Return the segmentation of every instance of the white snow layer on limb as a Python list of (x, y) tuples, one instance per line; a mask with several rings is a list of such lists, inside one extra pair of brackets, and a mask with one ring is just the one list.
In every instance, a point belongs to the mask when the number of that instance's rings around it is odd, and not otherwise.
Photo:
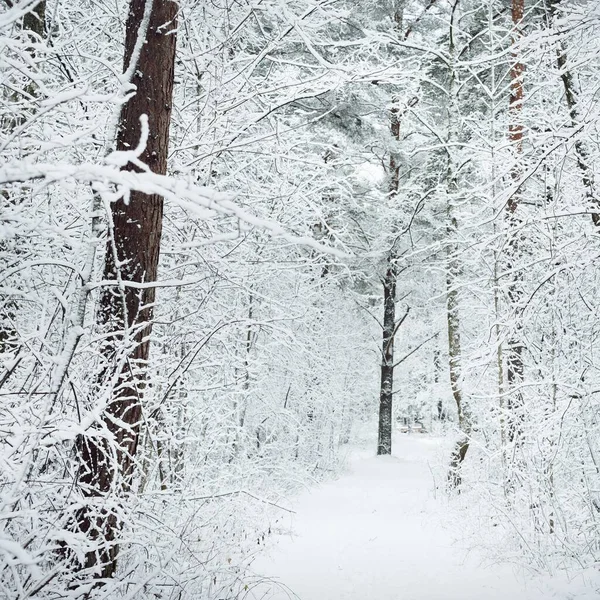
[[(117, 133), (121, 107), (135, 93), (136, 87), (133, 83), (133, 76), (137, 67), (142, 47), (145, 42), (153, 6), (153, 0), (146, 0), (143, 17), (139, 27), (136, 42), (126, 70), (119, 78), (121, 85), (118, 95), (120, 99), (116, 104), (112, 112), (107, 131), (107, 138), (110, 149), (117, 139)], [(140, 119), (142, 127), (142, 139), (138, 145), (143, 147), (147, 141), (147, 130), (144, 137), (144, 126), (148, 129), (148, 119), (147, 115), (143, 115)]]
[(130, 162), (135, 165), (143, 171), (149, 172), (150, 170), (148, 166), (140, 160), (140, 157), (145, 150), (149, 135), (149, 128), (148, 117), (146, 114), (142, 114), (139, 119), (141, 128), (140, 141), (135, 149), (126, 151), (114, 151), (107, 155), (105, 161), (107, 164), (119, 167), (124, 167)]
[[(274, 237), (281, 238), (292, 244), (307, 246), (322, 253), (344, 258), (350, 257), (350, 253), (320, 243), (309, 236), (298, 236), (291, 233), (276, 221), (261, 218), (248, 212), (236, 203), (234, 194), (220, 192), (168, 176), (160, 175), (150, 172), (139, 173), (118, 170), (111, 165), (101, 165), (89, 163), (82, 163), (77, 165), (67, 164), (38, 163), (34, 164), (5, 165), (0, 170), (0, 184), (5, 184), (41, 180), (43, 186), (68, 180), (91, 184), (98, 193), (111, 195), (110, 201), (115, 201), (121, 198), (128, 202), (130, 191), (136, 191), (150, 195), (161, 195), (165, 200), (192, 212), (199, 218), (203, 219), (220, 214), (237, 218), (241, 229), (259, 228), (268, 232)], [(107, 158), (111, 163), (122, 164), (122, 153), (113, 152)], [(134, 156), (138, 149), (132, 152)]]
[(0, 561), (10, 565), (11, 564), (16, 564), (28, 567), (33, 577), (41, 577), (41, 572), (37, 566), (37, 562), (18, 542), (4, 538), (0, 538)]

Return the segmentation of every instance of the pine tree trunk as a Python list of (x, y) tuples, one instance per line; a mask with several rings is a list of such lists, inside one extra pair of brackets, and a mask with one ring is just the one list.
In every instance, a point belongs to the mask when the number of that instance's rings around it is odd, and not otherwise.
[(377, 455), (390, 455), (392, 450), (392, 404), (394, 365), (395, 306), (396, 288), (396, 274), (395, 267), (390, 261), (384, 280), (384, 312), (380, 394), (379, 421)]
[[(459, 268), (456, 256), (457, 248), (455, 244), (449, 244), (448, 249), (446, 283), (447, 287), (446, 300), (449, 367), (451, 390), (457, 409), (459, 427), (461, 434), (451, 455), (448, 479), (452, 487), (457, 487), (461, 484), (460, 466), (466, 456), (469, 445), (469, 438), (471, 431), (471, 421), (469, 413), (464, 401), (461, 385), (461, 362), (462, 358), (461, 347), (459, 301), (458, 292), (456, 285)], [(457, 231), (457, 223), (450, 210), (448, 232), (449, 237), (456, 235)]]
[[(589, 207), (595, 210), (591, 214), (593, 225), (600, 228), (600, 213), (595, 211), (600, 204), (596, 189), (594, 173), (590, 165), (590, 152), (584, 139), (577, 137), (574, 144), (576, 160), (581, 176), (582, 181)], [(562, 40), (558, 42), (557, 55), (557, 63), (560, 73), (572, 127), (576, 129), (582, 121), (578, 106), (579, 91), (568, 65), (566, 46)], [(551, 16), (554, 21), (558, 15), (560, 0), (548, 0)]]
[(459, 116), (455, 64), (456, 50), (454, 38), (456, 12), (459, 2), (456, 0), (453, 6), (450, 28), (450, 36), (449, 53), (451, 58), (450, 69), (448, 124), (448, 164), (446, 178), (447, 193), (446, 236), (446, 318), (447, 328), (449, 369), (451, 390), (457, 409), (460, 438), (456, 443), (451, 456), (448, 475), (448, 481), (451, 487), (458, 487), (461, 482), (460, 469), (468, 451), (471, 428), (471, 419), (463, 394), (461, 384), (461, 370), (462, 354), (461, 345), (458, 279), (460, 272), (458, 237), (458, 222), (454, 210), (454, 203), (458, 194), (458, 167), (453, 147), (459, 140)]
[[(127, 204), (123, 198), (111, 206), (112, 227), (109, 231), (103, 279), (112, 281), (120, 280), (123, 284), (105, 288), (100, 301), (99, 321), (108, 336), (103, 351), (106, 362), (114, 367), (119, 353), (126, 352), (125, 367), (116, 366), (118, 382), (101, 420), (102, 429), (109, 432), (112, 439), (99, 435), (99, 429), (89, 431), (78, 440), (79, 470), (78, 479), (84, 494), (90, 499), (88, 506), (79, 513), (79, 528), (94, 542), (99, 542), (99, 550), (86, 554), (85, 567), (94, 568), (96, 576), (109, 577), (115, 573), (118, 550), (116, 539), (120, 526), (116, 514), (103, 504), (103, 497), (124, 492), (129, 488), (135, 469), (134, 463), (139, 437), (147, 364), (149, 356), (155, 287), (142, 288), (127, 286), (128, 282), (149, 284), (156, 281), (162, 228), (163, 200), (160, 196), (131, 192)], [(127, 151), (137, 147), (141, 134), (140, 116), (147, 115), (150, 134), (144, 151), (140, 158), (155, 173), (166, 174), (176, 43), (177, 2), (170, 0), (153, 0), (145, 41), (142, 46), (133, 77), (137, 92), (124, 104), (120, 117), (116, 146), (118, 151)], [(126, 71), (132, 59), (138, 35), (144, 34), (142, 24), (147, 0), (131, 0), (126, 28), (124, 65)], [(113, 374), (109, 367), (102, 377), (105, 384)], [(134, 171), (139, 169), (129, 163), (124, 169)]]
[[(31, 32), (37, 35), (41, 39), (45, 39), (45, 24), (46, 4), (46, 0), (41, 0), (23, 17), (23, 29)], [(31, 48), (30, 53), (35, 56), (35, 51)]]
[[(509, 441), (520, 444), (522, 440), (524, 413), (524, 403), (521, 389), (524, 373), (523, 356), (524, 346), (521, 302), (523, 294), (522, 283), (522, 275), (518, 270), (516, 264), (520, 249), (518, 241), (520, 222), (518, 211), (521, 199), (520, 181), (524, 172), (521, 163), (523, 147), (522, 107), (524, 98), (524, 65), (520, 62), (517, 50), (512, 53), (513, 62), (510, 73), (511, 80), (509, 106), (510, 121), (509, 128), (509, 140), (512, 146), (515, 161), (511, 170), (511, 177), (517, 188), (508, 201), (507, 206), (508, 242), (506, 252), (506, 269), (512, 271), (508, 294), (514, 322), (506, 351), (507, 411), (507, 436)], [(522, 36), (521, 26), (524, 14), (524, 0), (512, 0), (511, 11), (513, 26), (513, 45), (517, 44)]]
[[(388, 257), (388, 264), (383, 283), (384, 293), (383, 335), (382, 346), (378, 439), (377, 455), (390, 455), (392, 450), (393, 393), (394, 367), (394, 339), (396, 331), (395, 310), (397, 279), (396, 251), (394, 245), (390, 250)], [(389, 161), (390, 187), (390, 195), (396, 196), (399, 188), (399, 166), (393, 152)], [(391, 119), (390, 124), (392, 136), (396, 142), (400, 140), (400, 123), (398, 106), (391, 109)]]

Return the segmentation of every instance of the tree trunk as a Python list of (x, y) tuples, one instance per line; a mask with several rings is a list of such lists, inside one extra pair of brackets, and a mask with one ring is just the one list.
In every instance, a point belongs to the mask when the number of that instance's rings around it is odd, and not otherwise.
[[(108, 337), (102, 353), (109, 367), (102, 375), (102, 383), (107, 383), (114, 374), (118, 381), (101, 419), (100, 427), (89, 431), (78, 439), (79, 470), (78, 480), (89, 503), (79, 514), (79, 527), (99, 549), (87, 553), (84, 566), (93, 568), (97, 577), (111, 577), (115, 572), (118, 547), (115, 543), (120, 526), (117, 515), (104, 501), (104, 497), (128, 491), (135, 469), (134, 462), (138, 443), (147, 365), (149, 355), (155, 287), (142, 288), (129, 286), (128, 282), (149, 284), (156, 281), (162, 228), (163, 198), (132, 191), (127, 202), (123, 198), (112, 204), (103, 280), (119, 281), (119, 286), (105, 287), (100, 300), (99, 321)], [(147, 114), (149, 133), (146, 147), (140, 158), (156, 174), (166, 174), (176, 43), (177, 2), (170, 0), (153, 0), (148, 21), (143, 20), (148, 0), (131, 0), (126, 27), (124, 66), (126, 72), (134, 55), (138, 35), (146, 35), (132, 77), (137, 91), (124, 105), (121, 112), (116, 147), (118, 151), (129, 151), (138, 145), (141, 135), (140, 117)], [(133, 171), (140, 170), (130, 163), (123, 168)], [(124, 352), (125, 360), (116, 359)]]
[(392, 262), (393, 258), (391, 256), (384, 280), (384, 313), (381, 367), (381, 375), (378, 440), (377, 455), (390, 455), (392, 448), (392, 404), (394, 365), (395, 306), (396, 288), (396, 281), (397, 277), (395, 266)]
[[(388, 255), (388, 264), (383, 283), (384, 295), (383, 336), (382, 345), (381, 368), (380, 398), (377, 455), (391, 455), (392, 446), (393, 381), (394, 371), (394, 339), (396, 331), (395, 311), (397, 276), (395, 241)], [(391, 196), (396, 196), (399, 188), (399, 166), (393, 151), (389, 160), (390, 186), (389, 191)], [(400, 128), (399, 109), (396, 105), (391, 111), (391, 132), (395, 142), (400, 140)]]
[(458, 417), (458, 423), (461, 434), (451, 456), (448, 479), (452, 487), (457, 487), (461, 484), (460, 466), (467, 454), (471, 429), (471, 418), (463, 396), (461, 384), (461, 363), (462, 359), (461, 348), (459, 301), (459, 293), (457, 287), (457, 281), (460, 270), (457, 254), (458, 250), (457, 244), (451, 240), (458, 234), (458, 227), (457, 220), (453, 213), (451, 194), (456, 191), (455, 175), (449, 173), (450, 179), (448, 190), (448, 200), (447, 233), (448, 237), (446, 277), (446, 312), (450, 382), (452, 394), (456, 404)]
[(451, 58), (450, 71), (447, 150), (448, 154), (448, 164), (446, 177), (447, 193), (446, 236), (446, 315), (448, 346), (449, 370), (451, 390), (457, 409), (460, 437), (456, 444), (451, 456), (448, 475), (448, 482), (453, 487), (458, 487), (461, 482), (460, 467), (468, 452), (471, 427), (471, 418), (464, 399), (461, 386), (461, 346), (458, 277), (460, 273), (460, 265), (458, 256), (459, 248), (457, 241), (458, 231), (458, 222), (454, 210), (454, 202), (458, 193), (458, 167), (453, 147), (459, 140), (459, 117), (455, 60), (456, 52), (454, 36), (456, 12), (460, 1), (456, 0), (453, 6), (451, 18), (449, 53)]
[[(43, 39), (45, 38), (45, 29), (46, 0), (41, 0), (23, 17), (23, 30), (31, 32)], [(33, 55), (35, 55), (33, 48), (29, 51)]]
[[(574, 79), (568, 67), (566, 44), (560, 39), (557, 50), (557, 62), (565, 94), (565, 100), (567, 105), (572, 126), (574, 130), (581, 125), (582, 119), (578, 107), (578, 100), (579, 92)], [(574, 144), (576, 159), (589, 207), (597, 209), (600, 203), (596, 190), (594, 174), (590, 164), (590, 152), (584, 139), (577, 137)], [(548, 0), (552, 20), (556, 19), (558, 15), (560, 0)], [(591, 215), (593, 224), (600, 228), (600, 213), (594, 210)]]
[[(507, 435), (509, 441), (519, 444), (522, 440), (524, 402), (520, 388), (524, 376), (523, 354), (524, 346), (521, 302), (523, 294), (522, 283), (522, 276), (516, 268), (519, 246), (518, 242), (520, 219), (517, 213), (521, 199), (520, 181), (523, 173), (521, 162), (523, 146), (522, 108), (524, 97), (524, 65), (519, 61), (518, 50), (514, 50), (512, 54), (513, 61), (510, 73), (511, 80), (509, 106), (510, 121), (509, 126), (509, 140), (513, 149), (515, 161), (511, 170), (511, 177), (517, 188), (507, 202), (508, 241), (506, 253), (506, 265), (508, 272), (513, 271), (508, 291), (509, 299), (514, 321), (506, 352), (507, 410)], [(512, 0), (511, 9), (513, 28), (513, 46), (519, 42), (522, 36), (521, 26), (524, 14), (524, 0)]]
[(254, 292), (250, 290), (248, 301), (248, 312), (247, 317), (248, 321), (244, 338), (244, 348), (242, 351), (244, 354), (243, 362), (242, 387), (242, 392), (240, 400), (234, 399), (233, 409), (234, 425), (234, 438), (230, 455), (229, 462), (233, 462), (237, 456), (240, 450), (240, 443), (243, 438), (243, 434), (246, 415), (248, 404), (248, 396), (250, 388), (251, 379), (250, 370), (250, 357), (255, 338), (252, 326), (254, 315)]

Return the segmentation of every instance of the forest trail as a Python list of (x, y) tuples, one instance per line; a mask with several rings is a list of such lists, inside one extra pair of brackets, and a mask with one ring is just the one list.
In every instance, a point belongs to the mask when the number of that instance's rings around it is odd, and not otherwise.
[(290, 533), (278, 536), (270, 550), (254, 562), (254, 572), (269, 578), (272, 583), (262, 583), (251, 592), (250, 597), (257, 600), (289, 600), (297, 597), (301, 600), (544, 600), (561, 597), (517, 577), (509, 564), (487, 567), (463, 546), (456, 542), (440, 521), (440, 505), (433, 497), (433, 478), (428, 465), (439, 450), (439, 441), (426, 435), (396, 435), (393, 457), (375, 457), (367, 451), (357, 452), (350, 458), (348, 471), (338, 479), (301, 494), (293, 506), (295, 512)]

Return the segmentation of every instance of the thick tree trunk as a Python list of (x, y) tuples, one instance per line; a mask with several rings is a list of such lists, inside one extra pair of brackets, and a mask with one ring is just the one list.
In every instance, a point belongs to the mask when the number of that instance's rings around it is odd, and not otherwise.
[(458, 278), (461, 270), (458, 254), (459, 248), (457, 241), (458, 233), (458, 222), (454, 210), (454, 203), (458, 194), (458, 167), (453, 149), (454, 145), (458, 143), (460, 135), (459, 128), (458, 93), (456, 83), (456, 75), (455, 58), (456, 54), (455, 39), (455, 20), (459, 2), (456, 0), (453, 6), (450, 27), (450, 36), (449, 53), (451, 57), (450, 71), (448, 123), (448, 165), (446, 177), (447, 193), (446, 236), (446, 314), (449, 368), (451, 390), (457, 409), (459, 429), (461, 433), (451, 456), (448, 475), (448, 481), (451, 487), (458, 487), (461, 482), (460, 469), (468, 451), (471, 428), (471, 418), (462, 392), (461, 381), (461, 368), (462, 356), (460, 330), (460, 320)]
[[(111, 206), (112, 226), (109, 230), (103, 280), (118, 281), (119, 285), (105, 288), (100, 301), (99, 320), (108, 337), (103, 352), (109, 367), (102, 377), (105, 384), (114, 373), (118, 380), (102, 418), (102, 427), (88, 432), (77, 441), (80, 464), (78, 479), (84, 494), (90, 499), (89, 505), (79, 514), (79, 527), (99, 548), (86, 555), (85, 566), (94, 568), (99, 577), (111, 577), (115, 571), (118, 548), (115, 542), (120, 525), (116, 514), (103, 504), (103, 497), (126, 492), (132, 480), (140, 428), (147, 363), (149, 356), (155, 288), (134, 286), (128, 284), (148, 284), (156, 281), (162, 228), (163, 198), (132, 191), (127, 202), (123, 198)], [(155, 173), (166, 174), (176, 43), (177, 2), (170, 0), (154, 0), (145, 37), (133, 76), (136, 92), (122, 108), (116, 146), (118, 151), (127, 151), (137, 147), (141, 136), (140, 117), (147, 115), (149, 134), (145, 150), (139, 158)], [(143, 35), (144, 14), (148, 0), (131, 0), (126, 28), (124, 69), (129, 68), (139, 34)], [(125, 367), (116, 357), (124, 352), (126, 356)], [(128, 164), (124, 169), (137, 170), (134, 165)]]
[(381, 367), (381, 375), (378, 440), (377, 455), (391, 455), (392, 445), (392, 410), (393, 406), (392, 399), (393, 390), (394, 360), (395, 311), (396, 285), (397, 277), (395, 267), (390, 260), (384, 281), (384, 313)]
[[(518, 241), (520, 222), (518, 211), (521, 199), (521, 191), (518, 186), (507, 202), (507, 219), (509, 240), (506, 252), (506, 265), (508, 272), (512, 271), (508, 294), (513, 317), (513, 324), (506, 352), (507, 410), (507, 435), (510, 442), (520, 443), (522, 440), (524, 412), (524, 403), (521, 389), (524, 373), (523, 356), (524, 346), (521, 302), (523, 294), (522, 277), (516, 266), (518, 254), (520, 249)], [(518, 49), (512, 52), (511, 83), (509, 105), (510, 122), (509, 127), (509, 140), (513, 149), (515, 161), (511, 170), (511, 177), (516, 185), (520, 186), (523, 170), (521, 162), (523, 143), (522, 109), (524, 98), (524, 65), (519, 61)], [(522, 37), (522, 24), (525, 7), (524, 0), (512, 0), (511, 11), (513, 26), (513, 45), (517, 45)]]
[[(394, 363), (394, 339), (396, 331), (395, 312), (397, 278), (396, 251), (392, 246), (388, 255), (388, 264), (383, 283), (384, 295), (383, 334), (382, 346), (380, 396), (378, 439), (377, 455), (391, 455), (392, 445), (393, 395)], [(396, 196), (399, 188), (399, 166), (393, 152), (389, 161), (390, 186), (389, 191), (391, 196)], [(396, 105), (391, 111), (391, 132), (395, 142), (400, 140), (400, 126), (399, 109)]]
[[(577, 137), (574, 144), (576, 160), (580, 173), (588, 205), (593, 211), (591, 215), (593, 224), (600, 228), (600, 213), (595, 211), (600, 205), (600, 200), (597, 194), (594, 173), (590, 165), (590, 152), (584, 139)], [(573, 129), (579, 127), (582, 121), (578, 106), (579, 91), (571, 72), (568, 67), (566, 44), (562, 40), (558, 42), (557, 55), (557, 64), (559, 68), (569, 114)], [(551, 16), (553, 20), (557, 18), (560, 4), (560, 0), (548, 0)]]
[[(45, 39), (45, 25), (46, 1), (42, 0), (35, 5), (23, 18), (23, 29), (36, 34), (41, 39)], [(34, 56), (35, 52), (32, 48), (31, 52)]]
[(457, 255), (459, 249), (453, 240), (458, 232), (457, 220), (454, 215), (451, 201), (452, 195), (456, 190), (456, 182), (454, 176), (450, 171), (449, 176), (448, 195), (447, 233), (448, 237), (446, 276), (446, 313), (448, 344), (449, 369), (451, 390), (457, 409), (459, 427), (461, 435), (451, 455), (448, 480), (452, 487), (457, 487), (461, 484), (460, 466), (467, 454), (471, 429), (471, 417), (463, 397), (461, 382), (461, 364), (462, 358), (460, 328), (459, 295), (457, 284), (460, 267)]
[[(406, 315), (396, 325), (395, 318), (395, 312), (396, 290), (398, 277), (397, 254), (395, 242), (388, 254), (388, 265), (383, 283), (384, 293), (384, 311), (381, 368), (380, 399), (377, 455), (391, 454), (392, 445), (393, 397), (394, 365), (394, 339), (396, 332)], [(403, 3), (399, 4), (393, 14), (394, 26), (395, 30), (405, 41), (412, 32), (412, 28), (434, 4), (438, 0), (430, 0), (418, 18), (414, 21), (413, 25), (404, 30)], [(390, 183), (389, 192), (391, 196), (397, 196), (399, 189), (399, 177), (400, 171), (398, 161), (393, 151), (389, 160), (389, 167)], [(398, 106), (394, 106), (391, 111), (390, 127), (393, 138), (396, 142), (400, 140), (400, 134), (401, 114)], [(408, 106), (413, 106), (417, 99), (413, 98)]]
[[(525, 68), (519, 57), (519, 50), (512, 50), (512, 65), (510, 71), (511, 83), (510, 87), (509, 108), (510, 117), (509, 130), (509, 139), (518, 158), (522, 154), (524, 131), (521, 121), (521, 115), (524, 98), (524, 76)], [(524, 15), (524, 0), (512, 0), (511, 11), (513, 30), (512, 42), (513, 46), (519, 43), (522, 37), (522, 22)], [(508, 209), (510, 213), (514, 213), (518, 207), (520, 196), (518, 192), (508, 200)], [(518, 181), (523, 171), (520, 163), (517, 159), (511, 172), (512, 178)]]

